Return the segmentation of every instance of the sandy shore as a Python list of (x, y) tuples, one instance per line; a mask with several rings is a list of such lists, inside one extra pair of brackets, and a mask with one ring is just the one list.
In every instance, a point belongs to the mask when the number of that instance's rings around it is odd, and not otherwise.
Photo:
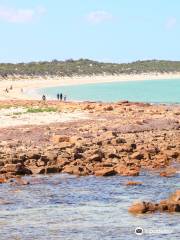
[[(37, 77), (39, 78), (28, 78), (30, 77), (25, 78), (15, 77), (17, 78), (13, 79), (0, 80), (0, 100), (15, 99), (33, 99), (37, 100), (41, 98), (42, 97), (37, 95), (36, 90), (41, 88), (61, 86), (75, 85), (95, 83), (119, 82), (126, 81), (148, 80), (152, 80), (175, 79), (180, 79), (180, 73), (168, 73), (164, 74), (153, 73), (149, 74), (135, 74), (127, 75), (121, 74), (123, 75), (109, 76), (94, 76), (68, 77), (55, 77), (51, 78), (49, 77), (43, 78)], [(14, 90), (10, 90), (8, 93), (4, 90), (12, 85)]]

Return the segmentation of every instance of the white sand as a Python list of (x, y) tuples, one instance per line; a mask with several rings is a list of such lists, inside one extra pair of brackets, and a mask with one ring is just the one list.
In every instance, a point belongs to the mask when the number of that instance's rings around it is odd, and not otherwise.
[[(157, 80), (166, 79), (180, 79), (180, 73), (167, 73), (165, 74), (151, 73), (149, 74), (135, 74), (127, 75), (121, 74), (123, 75), (107, 76), (97, 76), (71, 77), (73, 78), (67, 77), (62, 77), (64, 78), (56, 77), (52, 78), (48, 77), (44, 78), (24, 78), (24, 79), (16, 77), (16, 79), (2, 80), (0, 80), (0, 100), (15, 99), (35, 99), (39, 100), (41, 97), (36, 94), (36, 90), (41, 88), (62, 86), (75, 85), (94, 83), (120, 82), (124, 81), (151, 80), (159, 79)], [(3, 90), (10, 87), (11, 85), (13, 86), (13, 90), (10, 90), (8, 94)], [(32, 94), (27, 94), (26, 92), (30, 92)], [(23, 89), (23, 92), (21, 92), (21, 89)]]
[[(17, 108), (1, 109), (0, 112), (0, 128), (12, 127), (24, 125), (46, 125), (52, 123), (64, 122), (68, 122), (76, 120), (87, 119), (89, 118), (87, 114), (78, 111), (72, 112), (74, 113), (68, 112), (50, 112), (30, 113), (26, 113), (27, 109), (25, 108), (19, 107)], [(15, 114), (20, 113), (17, 115)]]

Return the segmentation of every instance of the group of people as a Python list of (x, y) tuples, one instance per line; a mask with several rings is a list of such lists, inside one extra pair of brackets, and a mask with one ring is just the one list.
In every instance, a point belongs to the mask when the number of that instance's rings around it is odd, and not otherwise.
[(11, 85), (10, 87), (5, 89), (5, 92), (8, 93), (9, 93), (10, 90), (13, 90), (13, 86)]
[(64, 101), (62, 100), (66, 101), (66, 95), (62, 96), (64, 95), (62, 93), (58, 93), (57, 96), (57, 100)]
[[(67, 99), (66, 95), (62, 96), (64, 95), (61, 93), (57, 93), (57, 100), (60, 101), (66, 101)], [(43, 101), (46, 101), (46, 95), (43, 95), (42, 98)]]

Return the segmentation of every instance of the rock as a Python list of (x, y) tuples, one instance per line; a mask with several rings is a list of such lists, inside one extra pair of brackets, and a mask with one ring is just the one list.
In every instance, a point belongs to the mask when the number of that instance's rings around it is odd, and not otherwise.
[(14, 174), (15, 175), (25, 175), (32, 174), (31, 170), (28, 169), (23, 165), (19, 163), (17, 164), (6, 164), (0, 171), (0, 173), (9, 173), (9, 172)]
[(99, 153), (100, 154), (95, 154), (88, 158), (88, 161), (91, 162), (101, 162), (102, 158), (103, 158), (103, 154)]
[(81, 166), (66, 165), (63, 169), (62, 172), (65, 173), (77, 175), (77, 176), (81, 176), (86, 175), (86, 173), (85, 169)]
[(116, 175), (116, 173), (114, 169), (109, 167), (105, 168), (104, 168), (100, 170), (95, 171), (95, 175), (98, 176), (111, 176)]
[(141, 185), (144, 183), (140, 182), (133, 181), (129, 181), (125, 184), (128, 186), (132, 186)]
[(165, 177), (172, 177), (176, 175), (176, 169), (171, 167), (167, 168), (166, 168), (164, 172), (163, 170), (160, 174), (160, 176)]
[(40, 159), (41, 155), (41, 153), (40, 152), (36, 150), (35, 151), (31, 150), (33, 151), (29, 151), (26, 155), (27, 159), (36, 159), (36, 160)]
[(138, 203), (134, 203), (128, 210), (130, 213), (135, 214), (142, 214), (150, 212), (154, 212), (156, 211), (158, 207), (157, 204), (152, 203), (148, 202), (140, 202)]
[(172, 203), (168, 202), (166, 203), (160, 203), (158, 206), (158, 211), (165, 212), (180, 212), (180, 204), (176, 203)]
[(177, 190), (175, 193), (171, 194), (169, 198), (165, 200), (160, 201), (159, 203), (143, 202), (136, 203), (132, 205), (129, 209), (129, 213), (130, 212), (134, 214), (138, 214), (141, 213), (141, 214), (149, 212), (153, 212), (157, 211), (164, 212), (180, 212), (180, 190)]
[(123, 138), (116, 138), (116, 143), (119, 144), (125, 144), (126, 142), (127, 141)]
[(108, 111), (112, 111), (114, 108), (110, 105), (105, 107), (104, 106), (103, 110)]
[(58, 145), (59, 149), (64, 150), (67, 148), (71, 148), (75, 145), (69, 142), (60, 142)]
[(30, 183), (30, 182), (20, 177), (16, 177), (16, 178), (11, 180), (11, 183), (13, 180), (13, 185), (29, 185)]
[(70, 142), (70, 137), (65, 135), (55, 135), (52, 137), (52, 141), (55, 145), (56, 144), (64, 142)]
[(109, 131), (107, 131), (102, 134), (101, 135), (100, 140), (99, 138), (100, 142), (102, 139), (103, 143), (105, 141), (112, 140), (115, 136), (115, 132)]
[(140, 160), (144, 158), (144, 155), (138, 152), (134, 152), (131, 156), (132, 159), (135, 159)]
[(144, 202), (140, 202), (138, 203), (134, 203), (128, 210), (129, 212), (135, 214), (140, 214), (148, 212), (147, 211), (147, 210), (146, 206)]
[(77, 136), (73, 136), (69, 138), (71, 139), (69, 141), (71, 142), (69, 143), (76, 144), (81, 140), (82, 140), (82, 138)]
[(180, 203), (180, 190), (176, 190), (174, 193), (169, 196), (168, 201), (176, 203)]
[(0, 184), (6, 183), (8, 181), (4, 178), (0, 178)]
[(46, 167), (45, 173), (48, 174), (57, 173), (61, 172), (59, 171), (62, 170), (62, 168), (60, 168), (57, 166), (48, 166), (50, 167)]
[(7, 205), (12, 204), (12, 202), (0, 199), (0, 205)]
[(137, 169), (131, 169), (125, 166), (125, 165), (120, 164), (116, 166), (115, 170), (117, 173), (118, 174), (122, 176), (138, 176), (139, 174), (139, 170)]

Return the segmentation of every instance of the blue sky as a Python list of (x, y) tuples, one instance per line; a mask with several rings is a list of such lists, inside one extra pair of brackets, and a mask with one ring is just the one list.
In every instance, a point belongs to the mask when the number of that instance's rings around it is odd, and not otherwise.
[(128, 62), (136, 60), (151, 59), (163, 59), (180, 60), (180, 17), (179, 13), (180, 9), (180, 0), (77, 0), (0, 0), (0, 28), (1, 32), (0, 39), (0, 62), (23, 62), (58, 59), (61, 60), (72, 58), (76, 59), (81, 58), (88, 58), (96, 60), (115, 62)]

